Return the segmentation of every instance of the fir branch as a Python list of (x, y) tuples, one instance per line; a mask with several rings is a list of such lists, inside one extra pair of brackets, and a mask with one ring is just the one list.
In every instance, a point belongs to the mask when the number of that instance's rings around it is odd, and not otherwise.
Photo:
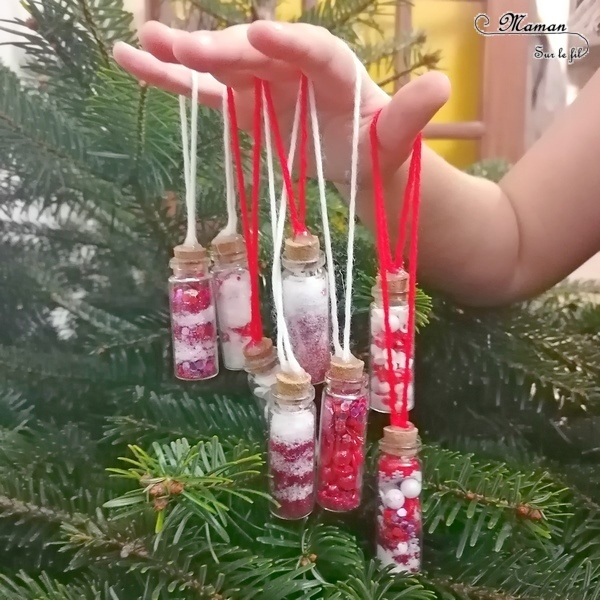
[(424, 482), (428, 494), (425, 499), (423, 508), (428, 526), (428, 530), (431, 534), (442, 524), (447, 527), (461, 523), (461, 534), (456, 550), (456, 557), (461, 558), (467, 544), (474, 547), (485, 530), (487, 536), (493, 531), (495, 536), (495, 552), (500, 551), (509, 537), (520, 531), (542, 539), (551, 537), (552, 530), (566, 515), (564, 499), (564, 489), (557, 486), (546, 473), (530, 475), (509, 470), (503, 463), (480, 464), (474, 461), (472, 456), (464, 455), (436, 448), (426, 448), (423, 454), (425, 467)]
[(12, 578), (0, 574), (0, 595), (3, 600), (83, 600), (117, 600), (109, 595), (104, 595), (94, 586), (90, 584), (71, 583), (66, 585), (52, 578), (44, 573), (35, 578), (22, 571)]
[(78, 0), (78, 4), (84, 17), (83, 21), (92, 35), (95, 41), (104, 66), (107, 67), (110, 63), (109, 51), (102, 38), (99, 28), (95, 22), (89, 5), (87, 0)]
[(156, 533), (162, 532), (167, 512), (174, 506), (181, 505), (186, 513), (197, 515), (226, 542), (230, 541), (225, 529), (227, 522), (227, 507), (218, 497), (231, 495), (251, 503), (253, 497), (268, 497), (264, 492), (246, 488), (241, 485), (260, 473), (263, 462), (259, 455), (250, 455), (244, 450), (237, 448), (227, 455), (215, 436), (210, 443), (201, 442), (192, 447), (184, 438), (162, 446), (154, 442), (152, 455), (135, 446), (128, 446), (135, 459), (124, 458), (120, 459), (134, 467), (127, 469), (108, 469), (114, 475), (136, 481), (140, 487), (106, 503), (105, 508), (126, 509), (118, 515), (129, 517), (132, 513), (144, 511), (150, 502), (157, 514)]
[(137, 122), (137, 149), (135, 153), (135, 162), (136, 166), (139, 166), (140, 160), (144, 149), (146, 137), (146, 122), (148, 93), (148, 86), (145, 84), (140, 84), (138, 113)]
[(170, 393), (160, 393), (141, 387), (128, 392), (129, 397), (133, 396), (133, 403), (127, 398), (118, 404), (124, 408), (122, 415), (109, 417), (105, 435), (107, 440), (113, 443), (129, 442), (133, 439), (144, 441), (170, 441), (177, 438), (207, 440), (217, 434), (227, 449), (242, 443), (249, 448), (258, 449), (264, 447), (264, 421), (256, 406), (242, 401), (224, 396), (213, 396), (191, 395), (180, 390)]

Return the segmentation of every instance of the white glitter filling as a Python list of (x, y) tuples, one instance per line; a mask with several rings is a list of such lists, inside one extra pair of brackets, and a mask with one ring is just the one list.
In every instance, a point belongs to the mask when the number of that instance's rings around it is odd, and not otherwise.
[(312, 494), (314, 488), (313, 484), (307, 484), (305, 485), (291, 485), (280, 491), (274, 492), (274, 496), (279, 500), (294, 501), (304, 500)]

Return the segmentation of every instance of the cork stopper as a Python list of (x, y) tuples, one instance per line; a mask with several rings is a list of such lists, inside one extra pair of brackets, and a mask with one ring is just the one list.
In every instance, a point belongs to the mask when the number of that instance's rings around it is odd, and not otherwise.
[(181, 262), (191, 263), (203, 261), (208, 258), (207, 250), (199, 244), (195, 246), (178, 245), (174, 249), (174, 258)]
[[(403, 270), (397, 273), (388, 272), (387, 277), (387, 284), (389, 293), (394, 295), (403, 294), (407, 294), (409, 290), (409, 277), (407, 272)], [(376, 281), (377, 286), (381, 289), (381, 275), (378, 273)]]
[(318, 260), (320, 255), (320, 243), (318, 237), (309, 233), (286, 238), (284, 255), (287, 260), (298, 262), (314, 262)]
[(246, 251), (245, 241), (242, 235), (238, 234), (232, 234), (234, 235), (222, 236), (218, 236), (212, 241), (211, 248), (214, 254), (214, 259), (222, 263), (238, 260), (240, 257), (245, 255)]
[(345, 361), (340, 357), (332, 356), (330, 364), (329, 375), (332, 378), (344, 381), (359, 381), (362, 379), (364, 371), (364, 362), (352, 355), (349, 361)]
[(245, 346), (243, 351), (245, 359), (245, 367), (247, 371), (254, 374), (263, 372), (271, 368), (276, 362), (276, 357), (272, 340), (266, 337), (255, 343), (251, 342)]
[(292, 402), (304, 399), (311, 388), (311, 380), (309, 375), (305, 372), (301, 374), (289, 373), (280, 372), (276, 376), (276, 390), (278, 395)]
[(420, 443), (418, 434), (418, 430), (412, 423), (408, 423), (407, 428), (403, 428), (394, 426), (388, 426), (384, 427), (382, 440), (380, 442), (380, 451), (397, 456), (414, 456), (418, 454)]

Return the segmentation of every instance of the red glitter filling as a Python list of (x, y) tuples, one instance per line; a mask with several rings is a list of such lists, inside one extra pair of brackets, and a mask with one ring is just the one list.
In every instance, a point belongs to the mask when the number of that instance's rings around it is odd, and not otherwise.
[(291, 344), (296, 358), (301, 366), (311, 377), (311, 382), (315, 385), (323, 382), (331, 360), (329, 334), (329, 325), (328, 318), (306, 314), (298, 318), (287, 320)]
[[(289, 444), (270, 441), (269, 446), (269, 468), (271, 493), (280, 506), (272, 509), (273, 513), (280, 518), (289, 520), (303, 518), (312, 512), (314, 501), (314, 463), (315, 447), (314, 440), (297, 444)], [(299, 467), (307, 462), (311, 467), (309, 470), (298, 473)]]
[(202, 317), (200, 314), (213, 304), (211, 282), (209, 280), (182, 283), (173, 285), (170, 294), (171, 310), (173, 317), (180, 316), (198, 315), (199, 321), (184, 325), (179, 324), (172, 320), (172, 330), (174, 341), (189, 347), (200, 347), (199, 354), (204, 355), (201, 359), (191, 361), (189, 356), (184, 357), (178, 356), (177, 349), (174, 349), (175, 374), (178, 378), (186, 380), (201, 380), (213, 377), (218, 374), (218, 365), (216, 343), (216, 326), (214, 320), (208, 321), (201, 321)]

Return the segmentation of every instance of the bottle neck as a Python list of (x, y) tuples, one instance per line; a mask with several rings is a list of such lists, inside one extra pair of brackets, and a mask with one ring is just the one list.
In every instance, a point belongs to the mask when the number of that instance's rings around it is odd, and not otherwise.
[(315, 260), (307, 261), (302, 261), (292, 260), (286, 257), (284, 253), (282, 257), (282, 264), (284, 269), (297, 276), (306, 276), (306, 277), (320, 274), (325, 263), (324, 253), (320, 252), (318, 256)]
[(305, 395), (296, 397), (282, 396), (274, 389), (271, 390), (271, 399), (275, 406), (280, 410), (290, 412), (300, 411), (308, 409), (313, 405), (314, 397), (314, 388), (311, 388)]
[(245, 253), (240, 252), (226, 255), (214, 253), (213, 256), (213, 260), (215, 269), (224, 270), (228, 269), (243, 268), (248, 269), (248, 261)]
[(183, 260), (176, 258), (172, 258), (169, 263), (175, 277), (194, 277), (201, 278), (209, 276), (209, 271), (210, 261), (207, 259), (196, 261)]
[[(408, 302), (408, 292), (402, 292), (401, 293), (388, 291), (389, 304), (391, 307), (406, 306)], [(373, 301), (378, 308), (383, 308), (383, 297), (382, 290), (380, 284), (377, 284), (371, 289)]]
[(257, 375), (266, 374), (274, 370), (279, 364), (277, 356), (275, 352), (273, 354), (267, 357), (260, 359), (250, 360), (246, 359), (246, 372), (252, 375)]
[(366, 392), (366, 386), (367, 378), (364, 374), (360, 379), (350, 380), (333, 377), (326, 375), (326, 393), (334, 395), (355, 396), (358, 398), (364, 396)]

